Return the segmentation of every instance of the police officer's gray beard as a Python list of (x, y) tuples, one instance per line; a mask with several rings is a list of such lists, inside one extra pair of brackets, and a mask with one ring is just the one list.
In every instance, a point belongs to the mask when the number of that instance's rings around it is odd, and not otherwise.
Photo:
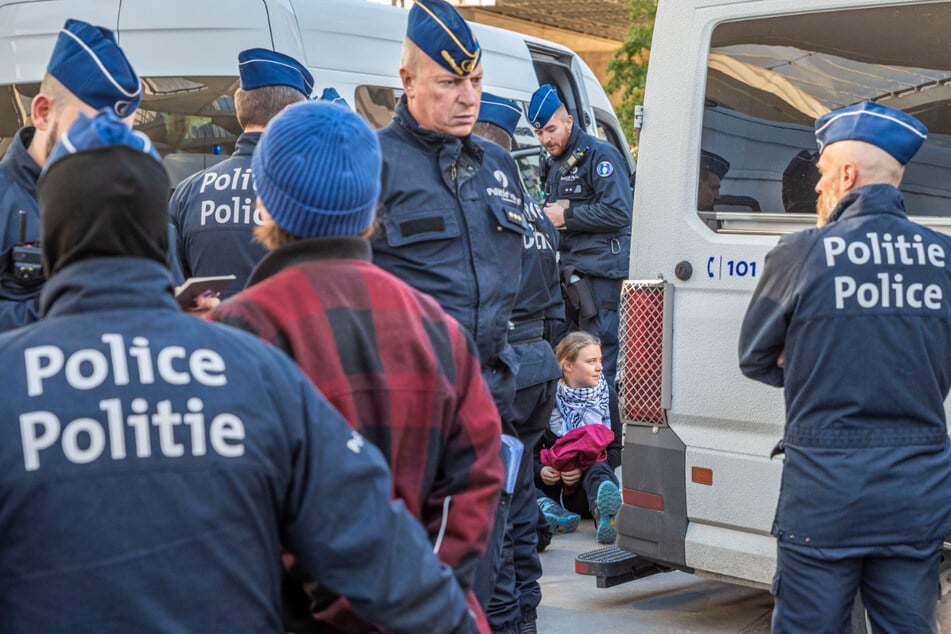
[(821, 227), (827, 224), (831, 215), (831, 214), (838, 204), (839, 199), (830, 194), (819, 194), (816, 204), (817, 218), (817, 227)]

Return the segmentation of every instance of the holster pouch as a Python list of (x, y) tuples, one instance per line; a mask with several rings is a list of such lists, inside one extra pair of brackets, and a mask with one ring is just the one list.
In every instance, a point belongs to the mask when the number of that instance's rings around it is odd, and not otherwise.
[(580, 326), (598, 315), (599, 311), (599, 305), (590, 283), (583, 274), (572, 267), (568, 267), (561, 270), (561, 284), (563, 295), (565, 299), (566, 317)]

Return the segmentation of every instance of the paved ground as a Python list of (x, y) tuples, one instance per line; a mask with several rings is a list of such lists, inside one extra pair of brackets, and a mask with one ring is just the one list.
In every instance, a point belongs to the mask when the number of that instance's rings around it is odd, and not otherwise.
[(540, 555), (545, 573), (542, 579), (543, 600), (539, 610), (538, 629), (540, 634), (600, 634), (604, 632), (738, 634), (768, 633), (772, 602), (769, 592), (707, 580), (680, 572), (663, 573), (607, 589), (596, 588), (595, 578), (574, 574), (574, 559), (576, 554), (597, 548), (592, 520), (583, 520), (579, 531), (568, 535), (556, 535), (548, 549)]

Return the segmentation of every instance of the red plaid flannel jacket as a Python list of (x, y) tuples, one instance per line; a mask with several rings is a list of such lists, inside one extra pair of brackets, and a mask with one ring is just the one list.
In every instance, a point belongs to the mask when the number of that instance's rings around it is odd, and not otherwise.
[(348, 421), (387, 456), (393, 475), (394, 493), (427, 529), (440, 559), (453, 567), (463, 589), (470, 590), (478, 558), (486, 548), (504, 472), (499, 456), (501, 427), (497, 410), (482, 377), (472, 338), (434, 300), (370, 263), (370, 245), (361, 238), (317, 238), (290, 243), (268, 254), (253, 272), (244, 291), (220, 305), (210, 318), (250, 331), (288, 353)]

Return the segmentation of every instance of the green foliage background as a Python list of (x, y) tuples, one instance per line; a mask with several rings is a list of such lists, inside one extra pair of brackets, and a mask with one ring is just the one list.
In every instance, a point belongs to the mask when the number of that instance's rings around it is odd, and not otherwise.
[(627, 36), (623, 44), (615, 53), (607, 68), (609, 79), (606, 89), (610, 94), (621, 93), (621, 103), (616, 109), (624, 133), (636, 154), (636, 132), (634, 128), (634, 114), (635, 106), (643, 103), (649, 55), (658, 0), (628, 0), (631, 22)]

